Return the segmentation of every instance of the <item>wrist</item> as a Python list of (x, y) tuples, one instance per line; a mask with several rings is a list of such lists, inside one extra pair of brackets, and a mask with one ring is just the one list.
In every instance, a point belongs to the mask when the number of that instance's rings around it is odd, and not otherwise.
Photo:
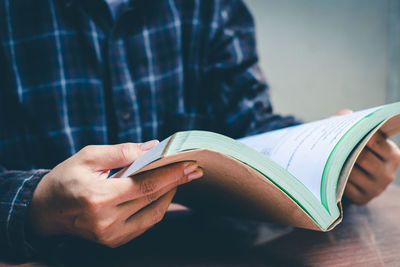
[(51, 214), (51, 210), (48, 209), (47, 203), (50, 199), (46, 197), (45, 191), (46, 183), (49, 174), (44, 175), (34, 191), (30, 202), (27, 210), (26, 219), (26, 230), (29, 231), (32, 236), (36, 236), (43, 237), (51, 235), (57, 234), (54, 218)]

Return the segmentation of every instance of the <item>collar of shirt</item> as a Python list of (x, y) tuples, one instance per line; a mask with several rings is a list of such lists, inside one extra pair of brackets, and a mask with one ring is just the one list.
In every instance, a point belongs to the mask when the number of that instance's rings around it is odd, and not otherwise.
[(120, 13), (121, 12), (123, 12), (126, 7), (126, 6), (130, 4), (130, 0), (106, 0), (106, 2), (108, 5), (113, 18), (116, 19)]
[(124, 13), (130, 10), (139, 8), (140, 3), (146, 2), (141, 0), (83, 0), (79, 1), (75, 0), (64, 0), (65, 6), (70, 7), (74, 5), (81, 5), (86, 11), (90, 16), (100, 13), (104, 20), (104, 10), (107, 6), (108, 12), (110, 17), (105, 19), (112, 24), (113, 19), (115, 21)]

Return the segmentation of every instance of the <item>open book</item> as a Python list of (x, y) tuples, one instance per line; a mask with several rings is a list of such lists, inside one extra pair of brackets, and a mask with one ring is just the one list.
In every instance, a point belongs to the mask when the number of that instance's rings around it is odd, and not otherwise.
[(400, 102), (312, 122), (235, 140), (219, 134), (203, 131), (192, 131), (178, 132), (163, 141), (140, 157), (120, 175), (131, 176), (137, 173), (180, 161), (197, 161), (204, 171), (204, 178), (182, 185), (179, 202), (194, 208), (220, 214), (238, 216), (277, 222), (298, 227), (323, 231), (330, 230), (342, 220), (341, 200), (348, 177), (357, 157), (368, 141), (378, 130), (388, 137), (400, 131)]

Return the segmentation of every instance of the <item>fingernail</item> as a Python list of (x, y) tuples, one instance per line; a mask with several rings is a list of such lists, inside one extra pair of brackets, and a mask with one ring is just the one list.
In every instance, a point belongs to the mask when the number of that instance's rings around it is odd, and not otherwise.
[(203, 176), (203, 172), (202, 169), (198, 168), (197, 170), (189, 174), (187, 178), (188, 178), (189, 181), (191, 181), (202, 177)]
[(139, 146), (139, 147), (142, 151), (146, 151), (157, 145), (160, 142), (157, 140), (150, 140), (152, 141), (148, 141), (144, 143), (141, 143)]
[(190, 162), (187, 164), (186, 165), (184, 169), (184, 175), (187, 175), (191, 173), (197, 169), (198, 168), (198, 164), (194, 162)]

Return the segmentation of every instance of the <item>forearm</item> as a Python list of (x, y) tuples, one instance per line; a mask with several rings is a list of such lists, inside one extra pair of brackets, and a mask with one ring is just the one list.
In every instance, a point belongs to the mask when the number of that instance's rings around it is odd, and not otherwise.
[(280, 114), (274, 113), (271, 103), (270, 104), (268, 89), (265, 83), (253, 79), (247, 81), (248, 88), (242, 90), (247, 91), (248, 95), (252, 95), (253, 97), (244, 98), (234, 105), (231, 106), (236, 107), (226, 115), (227, 127), (226, 132), (234, 135), (233, 138), (243, 137), (260, 133), (279, 129), (300, 124), (303, 122), (301, 120), (293, 116), (284, 116)]
[(247, 136), (283, 128), (301, 124), (302, 122), (301, 120), (293, 116), (284, 116), (273, 112), (272, 110), (265, 108), (266, 109), (261, 109), (257, 111), (253, 111), (252, 121), (246, 131), (245, 136)]

